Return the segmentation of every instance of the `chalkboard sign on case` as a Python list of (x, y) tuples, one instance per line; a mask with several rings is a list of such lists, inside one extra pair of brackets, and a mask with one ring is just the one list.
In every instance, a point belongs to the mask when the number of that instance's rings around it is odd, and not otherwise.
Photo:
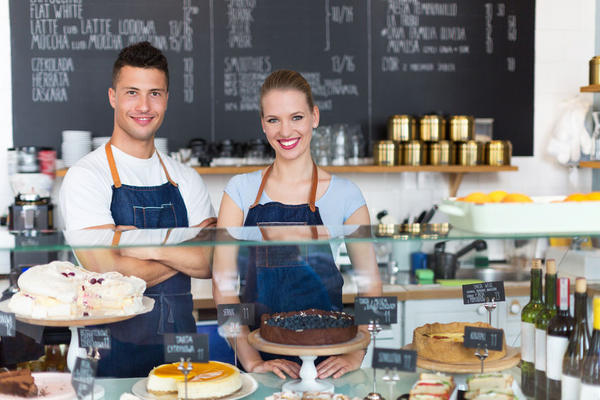
[(494, 281), (492, 282), (488, 282), (473, 284), (462, 285), (463, 298), (463, 302), (465, 305), (470, 304), (476, 304), (492, 302), (501, 302), (505, 301), (504, 281)]
[(471, 348), (479, 348), (500, 351), (503, 347), (503, 330), (499, 329), (482, 328), (470, 326), (465, 326), (464, 337), (464, 347)]
[(217, 307), (217, 320), (219, 325), (236, 322), (242, 325), (249, 325), (254, 324), (255, 320), (254, 303), (237, 303), (235, 304), (219, 304)]
[(393, 296), (381, 297), (361, 297), (357, 296), (354, 303), (355, 319), (356, 324), (368, 324), (374, 322), (387, 325), (397, 323), (397, 308), (398, 302), (397, 297)]
[(372, 363), (372, 367), (381, 369), (386, 368), (399, 370), (400, 371), (415, 372), (416, 370), (417, 352), (413, 350), (389, 349), (375, 348), (373, 354)]
[(95, 359), (87, 358), (80, 358), (78, 357), (75, 362), (75, 366), (71, 374), (71, 383), (78, 399), (82, 399), (90, 395), (93, 391), (94, 384), (97, 368), (97, 362)]
[(6, 313), (0, 311), (0, 337), (2, 336), (15, 337), (16, 324), (15, 313)]
[(459, 0), (452, 2), (399, 2), (395, 0), (274, 0), (246, 1), (182, 0), (85, 0), (75, 3), (10, 0), (14, 144), (60, 147), (62, 129), (90, 129), (94, 136), (108, 136), (112, 133), (113, 117), (107, 97), (112, 65), (121, 47), (146, 39), (164, 51), (170, 62), (170, 85), (169, 108), (158, 137), (168, 137), (171, 150), (186, 146), (191, 138), (200, 137), (214, 142), (228, 138), (241, 141), (262, 137), (258, 113), (258, 89), (267, 75), (278, 68), (290, 68), (302, 72), (313, 88), (314, 98), (321, 111), (321, 124), (349, 123), (360, 124), (367, 140), (385, 139), (387, 118), (394, 114), (412, 114), (417, 116), (432, 112), (494, 118), (494, 137), (513, 141), (515, 155), (533, 155), (533, 96), (535, 1)]
[(78, 328), (79, 346), (83, 348), (110, 349), (111, 347), (110, 328)]
[(177, 362), (181, 359), (187, 360), (188, 358), (193, 362), (208, 362), (209, 358), (208, 335), (202, 334), (186, 334), (181, 333), (177, 334), (164, 334), (164, 354), (166, 362)]

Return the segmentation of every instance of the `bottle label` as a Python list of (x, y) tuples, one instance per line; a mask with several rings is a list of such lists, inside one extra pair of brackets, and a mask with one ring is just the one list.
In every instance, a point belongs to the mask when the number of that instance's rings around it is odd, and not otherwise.
[(546, 364), (546, 372), (547, 378), (557, 381), (560, 381), (562, 374), (562, 368), (563, 360), (568, 344), (568, 338), (559, 336), (547, 335)]
[(586, 384), (582, 383), (580, 389), (580, 399), (591, 400), (600, 400), (600, 385), (594, 385)]
[(533, 323), (525, 322), (521, 322), (521, 359), (526, 362), (535, 362), (535, 326)]
[(541, 371), (546, 371), (546, 331), (541, 329), (535, 328), (535, 369)]
[(561, 381), (561, 400), (580, 400), (580, 394), (581, 378), (562, 374)]

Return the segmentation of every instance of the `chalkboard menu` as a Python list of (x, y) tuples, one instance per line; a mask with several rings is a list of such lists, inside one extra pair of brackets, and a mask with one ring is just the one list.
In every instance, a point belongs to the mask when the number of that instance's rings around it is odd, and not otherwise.
[(228, 138), (241, 141), (262, 137), (258, 114), (258, 92), (264, 78), (275, 69), (288, 68), (302, 72), (313, 88), (315, 99), (321, 110), (321, 124), (359, 123), (368, 141), (386, 138), (386, 121), (391, 114), (406, 113), (417, 116), (432, 112), (494, 118), (494, 137), (513, 141), (515, 155), (531, 155), (533, 150), (533, 101), (534, 1), (480, 0), (435, 1), (365, 0), (79, 0), (10, 0), (14, 144), (60, 147), (62, 129), (90, 129), (94, 136), (110, 136), (114, 120), (107, 96), (113, 62), (122, 47), (146, 39), (166, 53), (170, 66), (170, 97), (166, 119), (157, 136), (169, 138), (170, 149), (184, 147), (192, 137), (216, 142)]

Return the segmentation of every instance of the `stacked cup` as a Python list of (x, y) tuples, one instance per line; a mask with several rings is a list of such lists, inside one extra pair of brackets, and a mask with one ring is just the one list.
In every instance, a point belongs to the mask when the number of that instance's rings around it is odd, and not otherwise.
[(69, 167), (73, 165), (81, 158), (91, 151), (92, 140), (90, 131), (72, 130), (66, 130), (62, 132), (62, 158), (66, 167)]
[(92, 146), (93, 150), (97, 149), (97, 148), (105, 145), (111, 138), (110, 136), (105, 136), (101, 137), (96, 137), (92, 138)]
[(155, 147), (160, 153), (164, 154), (168, 154), (168, 139), (166, 138), (161, 138), (155, 137), (154, 141)]

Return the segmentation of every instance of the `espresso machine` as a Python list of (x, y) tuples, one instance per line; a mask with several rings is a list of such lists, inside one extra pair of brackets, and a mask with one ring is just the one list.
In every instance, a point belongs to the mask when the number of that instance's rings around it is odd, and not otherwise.
[(34, 193), (23, 194), (19, 193), (15, 198), (14, 203), (9, 206), (9, 230), (12, 232), (33, 231), (45, 231), (53, 229), (53, 205), (48, 197), (42, 197), (38, 194)]

